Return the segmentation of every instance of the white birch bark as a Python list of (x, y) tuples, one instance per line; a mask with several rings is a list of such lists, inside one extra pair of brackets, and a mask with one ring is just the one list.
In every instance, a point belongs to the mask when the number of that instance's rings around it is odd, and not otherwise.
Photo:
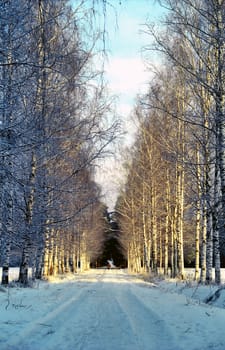
[(170, 192), (169, 173), (169, 169), (167, 169), (166, 176), (166, 214), (165, 227), (164, 246), (164, 273), (167, 277), (168, 273), (168, 269), (169, 253), (169, 222), (171, 214), (169, 213), (171, 212), (170, 209), (171, 202), (170, 201)]
[(34, 152), (32, 153), (31, 166), (31, 172), (29, 180), (29, 188), (27, 198), (25, 198), (26, 202), (25, 213), (25, 222), (26, 226), (25, 229), (26, 231), (24, 235), (23, 242), (23, 249), (19, 275), (19, 282), (25, 285), (28, 284), (28, 272), (29, 262), (31, 255), (32, 252), (34, 252), (34, 244), (33, 239), (34, 241), (34, 236), (32, 230), (33, 230), (32, 223), (33, 212), (35, 184), (36, 166), (36, 158)]
[(147, 206), (146, 199), (146, 194), (145, 181), (144, 179), (142, 186), (142, 217), (143, 235), (143, 244), (144, 258), (144, 268), (147, 273), (149, 270), (149, 262), (148, 258), (149, 258), (148, 254), (149, 248), (148, 250), (148, 246), (147, 227), (146, 210)]
[[(184, 180), (185, 176), (184, 163), (185, 141), (185, 125), (182, 120), (178, 119), (178, 133), (177, 137), (178, 147), (178, 151), (177, 174), (177, 231), (178, 255), (178, 263), (179, 275), (181, 279), (184, 279), (184, 259), (183, 236), (184, 212)], [(185, 111), (185, 90), (184, 85), (180, 86), (180, 90), (177, 95), (178, 103), (178, 117), (184, 119)]]
[(221, 275), (220, 248), (220, 232), (221, 228), (219, 226), (219, 218), (221, 209), (220, 200), (220, 185), (219, 168), (218, 159), (216, 155), (215, 173), (214, 178), (214, 206), (212, 215), (213, 235), (213, 241), (214, 245), (213, 246), (214, 264), (215, 268), (215, 283), (220, 285), (221, 281)]
[(200, 242), (201, 222), (201, 199), (202, 195), (201, 186), (201, 177), (200, 158), (200, 154), (198, 145), (197, 144), (196, 154), (196, 158), (197, 170), (196, 168), (197, 175), (196, 173), (197, 181), (197, 194), (196, 213), (196, 224), (195, 243), (195, 280), (197, 281), (199, 280), (200, 272), (199, 268), (200, 256)]
[(202, 235), (201, 254), (201, 272), (200, 279), (201, 283), (205, 283), (206, 279), (206, 254), (207, 236), (207, 207), (205, 201), (203, 203), (203, 220)]
[(46, 28), (48, 19), (47, 19), (49, 3), (42, 0), (38, 0), (38, 23), (39, 27), (38, 36), (38, 46), (37, 50), (39, 70), (37, 86), (37, 95), (36, 110), (38, 117), (38, 130), (40, 142), (40, 146), (37, 152), (37, 160), (38, 164), (37, 179), (39, 186), (38, 190), (36, 193), (36, 205), (39, 209), (39, 215), (40, 219), (39, 223), (40, 227), (40, 239), (37, 258), (36, 278), (41, 278), (43, 272), (45, 276), (48, 274), (48, 256), (49, 234), (49, 219), (47, 216), (47, 210), (49, 202), (47, 180), (47, 171), (46, 166), (47, 162), (46, 153), (47, 149), (46, 145), (47, 105), (47, 92), (48, 86), (47, 63), (47, 35)]
[[(217, 10), (216, 22), (214, 40), (215, 44), (214, 53), (216, 61), (215, 64), (215, 93), (216, 115), (217, 144), (217, 156), (218, 162), (217, 175), (219, 167), (220, 183), (221, 193), (222, 201), (221, 199), (223, 211), (222, 223), (220, 231), (224, 238), (225, 226), (225, 161), (225, 81), (224, 77), (225, 57), (225, 36), (224, 38), (225, 24), (224, 19), (225, 13), (224, 2), (221, 0), (217, 0), (216, 4)], [(220, 279), (219, 274), (219, 247), (218, 232), (215, 232), (216, 243), (217, 265), (217, 276), (218, 280)], [(217, 202), (218, 196), (218, 181), (216, 178), (216, 188), (217, 194), (215, 199)]]
[(151, 219), (152, 223), (151, 222), (152, 232), (152, 270), (156, 275), (158, 272), (158, 268), (157, 270), (158, 264), (157, 265), (158, 259), (158, 246), (157, 241), (158, 237), (157, 232), (156, 210), (156, 195), (154, 187), (152, 190), (151, 199), (152, 217)]
[[(5, 65), (3, 68), (3, 79), (2, 79), (4, 88), (2, 98), (3, 105), (2, 109), (1, 132), (1, 138), (2, 166), (5, 173), (2, 177), (1, 191), (2, 195), (1, 199), (2, 215), (2, 226), (1, 224), (3, 243), (2, 266), (2, 284), (8, 284), (10, 253), (13, 230), (13, 185), (12, 181), (13, 169), (12, 155), (13, 137), (13, 132), (12, 128), (13, 122), (13, 93), (12, 88), (13, 80), (12, 51), (12, 36), (13, 24), (9, 19), (9, 23), (5, 24), (2, 29), (3, 31), (2, 44), (5, 50)], [(6, 11), (10, 11), (10, 3), (4, 5), (6, 8), (5, 16), (9, 15)]]

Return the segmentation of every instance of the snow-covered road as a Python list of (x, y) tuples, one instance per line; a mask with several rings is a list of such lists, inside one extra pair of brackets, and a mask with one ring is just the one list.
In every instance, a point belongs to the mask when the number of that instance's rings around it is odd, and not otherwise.
[(184, 295), (163, 291), (154, 285), (143, 281), (120, 270), (93, 270), (80, 275), (76, 275), (69, 280), (56, 281), (52, 283), (45, 282), (33, 289), (10, 289), (9, 294), (0, 292), (0, 350), (145, 350), (203, 350), (208, 349), (225, 350), (224, 326), (225, 322), (225, 310), (209, 306), (188, 300)]

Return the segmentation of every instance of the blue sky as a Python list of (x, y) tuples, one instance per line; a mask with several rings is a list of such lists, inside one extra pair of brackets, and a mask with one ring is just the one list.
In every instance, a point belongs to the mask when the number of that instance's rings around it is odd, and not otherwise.
[[(143, 58), (143, 47), (150, 44), (151, 40), (150, 36), (142, 34), (147, 19), (158, 23), (162, 14), (162, 10), (155, 0), (107, 0), (106, 16), (100, 15), (99, 21), (102, 27), (105, 22), (105, 27), (107, 34), (105, 38), (106, 42), (107, 59), (104, 64), (105, 74), (105, 79), (108, 83), (108, 88), (110, 93), (117, 96), (117, 113), (120, 117), (123, 123), (124, 131), (127, 133), (124, 139), (124, 147), (130, 147), (134, 139), (135, 128), (131, 116), (137, 94), (145, 92), (152, 75), (147, 68)], [(106, 159), (101, 163), (101, 167), (97, 173), (97, 180), (101, 185), (105, 194), (105, 200), (110, 209), (112, 210), (121, 180), (122, 169), (120, 156), (114, 158)], [(93, 2), (98, 9), (100, 14), (102, 13), (102, 0), (87, 0), (87, 5), (92, 6)], [(156, 59), (152, 54), (150, 64), (154, 64)], [(76, 4), (78, 0), (71, 0)]]
[[(162, 14), (162, 9), (156, 0), (105, 0), (106, 5), (105, 16), (103, 10), (103, 0), (71, 0), (75, 8), (79, 7), (79, 3), (83, 3), (86, 8), (92, 8), (94, 3), (95, 8), (98, 12), (98, 16), (96, 16), (96, 25), (101, 27), (101, 31), (105, 25), (106, 36), (105, 37), (105, 47), (107, 54), (107, 61), (104, 56), (105, 77), (111, 93), (118, 96), (118, 112), (124, 114), (128, 114), (133, 106), (137, 94), (146, 90), (150, 78), (150, 74), (143, 59), (143, 47), (151, 43), (151, 37), (143, 33), (144, 25), (147, 20), (158, 22)], [(154, 63), (154, 55), (152, 55), (150, 64)], [(101, 64), (101, 59), (97, 57), (96, 62)], [(103, 43), (99, 42), (100, 48), (103, 48)]]
[[(108, 33), (106, 47), (108, 54), (108, 61), (105, 66), (106, 74), (106, 78), (109, 84), (110, 91), (118, 96), (118, 112), (123, 114), (123, 117), (129, 119), (129, 115), (134, 105), (136, 96), (138, 93), (146, 91), (148, 82), (151, 78), (151, 74), (147, 68), (144, 58), (143, 47), (151, 43), (151, 37), (143, 33), (145, 23), (148, 18), (151, 21), (159, 21), (162, 11), (159, 5), (153, 0), (121, 0), (121, 6), (119, 0), (111, 0), (113, 7), (109, 6), (106, 15), (106, 29)], [(155, 57), (152, 53), (151, 64), (155, 62)]]
[[(132, 118), (132, 111), (138, 93), (146, 92), (148, 84), (151, 79), (152, 73), (147, 69), (145, 59), (144, 61), (143, 47), (150, 44), (151, 40), (150, 36), (143, 34), (144, 25), (147, 20), (159, 22), (162, 15), (162, 10), (158, 4), (153, 0), (111, 0), (112, 8), (108, 7), (106, 15), (106, 30), (108, 34), (107, 38), (106, 47), (108, 54), (108, 59), (105, 65), (106, 80), (108, 81), (109, 91), (117, 96), (117, 111), (123, 123), (124, 131), (127, 133), (124, 139), (124, 147), (130, 147), (134, 139), (135, 127)], [(106, 194), (105, 198), (109, 209), (113, 208), (120, 184), (123, 180), (123, 170), (121, 166), (123, 160), (119, 156), (114, 159), (106, 159), (98, 174), (98, 180), (103, 187), (103, 190)], [(150, 64), (156, 64), (156, 58), (152, 54)]]
[[(140, 52), (142, 46), (146, 44), (148, 40), (147, 37), (140, 33), (143, 26), (147, 19), (154, 21), (158, 21), (162, 13), (162, 8), (153, 0), (120, 0), (111, 0), (112, 7), (108, 6), (106, 17), (106, 29), (108, 30), (109, 36), (108, 48), (110, 49), (112, 56), (120, 55), (121, 56), (131, 56), (136, 57)], [(116, 21), (117, 20), (118, 27), (117, 28)]]

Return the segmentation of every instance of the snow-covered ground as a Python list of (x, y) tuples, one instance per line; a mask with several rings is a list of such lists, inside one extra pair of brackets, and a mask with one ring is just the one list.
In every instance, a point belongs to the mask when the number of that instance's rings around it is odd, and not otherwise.
[(13, 288), (5, 289), (0, 286), (0, 350), (152, 350), (225, 350), (225, 334), (224, 330), (225, 320), (225, 291), (221, 289), (217, 299), (207, 304), (203, 302), (206, 298), (214, 294), (218, 286), (199, 286), (191, 282), (176, 283), (168, 281), (162, 281), (146, 282), (136, 276), (128, 275), (126, 271), (113, 269), (113, 270), (100, 269), (56, 279), (49, 282), (39, 282), (32, 288)]
[[(9, 272), (9, 280), (10, 282), (18, 280), (19, 276), (19, 268), (15, 267), (10, 267)], [(32, 270), (33, 269), (29, 268), (28, 273), (29, 277), (33, 276), (32, 275)], [(2, 276), (2, 267), (0, 267), (0, 276)]]

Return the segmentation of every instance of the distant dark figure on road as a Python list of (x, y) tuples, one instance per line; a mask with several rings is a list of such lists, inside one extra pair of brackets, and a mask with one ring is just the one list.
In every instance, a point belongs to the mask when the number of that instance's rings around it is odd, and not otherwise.
[(115, 268), (115, 266), (113, 260), (111, 259), (112, 260), (107, 260), (107, 267), (108, 269)]

